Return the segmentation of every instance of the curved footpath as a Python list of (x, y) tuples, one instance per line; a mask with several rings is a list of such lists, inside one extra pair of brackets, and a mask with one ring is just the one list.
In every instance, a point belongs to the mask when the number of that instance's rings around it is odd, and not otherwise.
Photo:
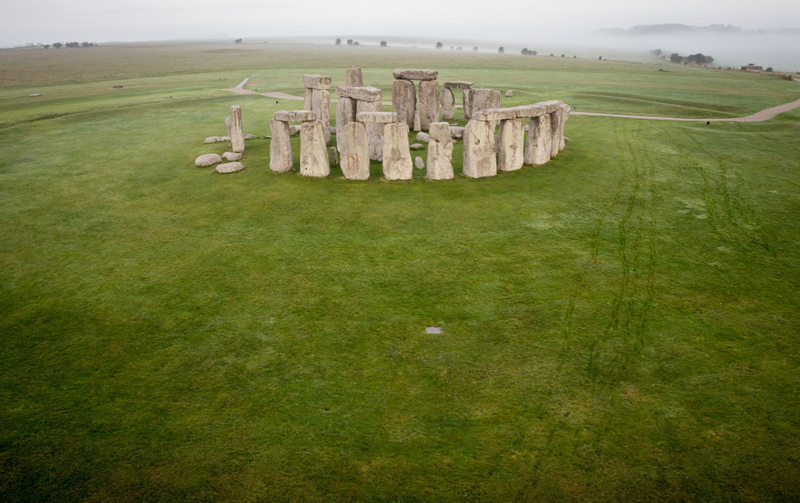
[[(697, 122), (759, 122), (771, 119), (781, 113), (789, 111), (800, 107), (800, 99), (795, 101), (760, 111), (747, 117), (727, 118), (680, 118), (653, 116), (621, 115), (613, 114), (571, 111), (569, 115), (574, 115), (623, 118), (674, 121)], [(271, 98), (279, 99), (298, 100), (303, 101), (305, 97), (294, 96), (281, 92), (263, 93), (259, 93), (239, 87), (230, 89), (220, 89), (237, 94), (256, 94)], [(383, 105), (391, 105), (392, 101), (383, 101)], [(337, 99), (331, 98), (331, 102), (336, 103)], [(456, 108), (462, 108), (461, 105), (456, 105)]]

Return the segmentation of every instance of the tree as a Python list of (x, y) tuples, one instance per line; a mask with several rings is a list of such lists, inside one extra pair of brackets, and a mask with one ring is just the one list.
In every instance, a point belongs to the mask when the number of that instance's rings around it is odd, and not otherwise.
[(532, 53), (531, 54), (535, 56), (539, 53), (535, 50), (530, 52)]
[(85, 48), (90, 47), (94, 45), (93, 43), (83, 42), (82, 41), (81, 46)]
[(499, 47), (498, 52), (499, 54), (503, 54), (504, 52), (504, 47), (500, 46), (502, 47)]
[(551, 52), (550, 57), (554, 57), (554, 54), (552, 53)]
[(573, 59), (577, 59), (577, 56), (575, 55), (574, 54)]
[(654, 49), (656, 50), (651, 50), (650, 53), (656, 56), (661, 56), (662, 52), (662, 50), (660, 49)]
[(63, 44), (59, 42), (57, 42), (53, 44), (54, 47), (58, 49), (60, 49), (61, 48)]
[(70, 43), (66, 43), (66, 47), (69, 48), (76, 48), (80, 46), (81, 45), (77, 42), (68, 42)]
[(602, 56), (599, 56), (599, 60), (603, 61), (601, 60), (603, 59)]
[(677, 53), (674, 53), (670, 55), (670, 61), (677, 64), (678, 62), (679, 64), (682, 60), (684, 58)]
[(355, 46), (359, 46), (361, 44), (357, 41), (354, 41), (353, 45)]
[(451, 50), (454, 50), (454, 46), (451, 46)]
[(335, 45), (341, 45), (341, 38), (336, 38), (335, 43)]
[(351, 39), (349, 39), (346, 41), (347, 45), (353, 45), (353, 40)]
[(387, 47), (387, 42), (385, 41), (381, 41), (380, 44), (381, 47)]
[(476, 46), (474, 47), (473, 48), (473, 52), (478, 52), (478, 47)]
[(458, 51), (463, 51), (463, 48), (460, 46), (459, 46), (455, 49)]
[(437, 42), (436, 47), (436, 49), (442, 49), (443, 45), (441, 42)]
[(765, 71), (767, 72), (771, 72), (769, 73), (773, 72), (773, 67), (767, 67)]
[(45, 49), (49, 49), (50, 45), (49, 44), (45, 44), (44, 47)]
[(527, 56), (529, 53), (528, 49), (527, 48), (523, 48), (521, 52), (521, 53), (523, 56)]

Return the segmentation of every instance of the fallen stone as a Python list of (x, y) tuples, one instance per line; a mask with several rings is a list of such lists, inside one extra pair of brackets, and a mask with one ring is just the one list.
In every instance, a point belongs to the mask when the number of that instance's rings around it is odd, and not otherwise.
[(497, 172), (497, 167), (494, 135), (489, 122), (484, 121), (470, 120), (467, 124), (464, 135), (463, 160), (463, 174), (468, 177), (477, 178), (495, 176)]
[(464, 132), (465, 128), (464, 127), (454, 126), (450, 126), (450, 134), (452, 139), (459, 139), (464, 137)]
[(367, 123), (380, 123), (385, 124), (398, 122), (398, 118), (396, 112), (385, 112), (382, 111), (378, 112), (361, 112), (357, 113), (356, 118), (357, 121)]
[(416, 87), (412, 81), (399, 79), (394, 81), (392, 89), (392, 99), (393, 111), (398, 114), (398, 121), (405, 123), (411, 128), (414, 127), (417, 97), (416, 92)]
[(421, 131), (421, 123), (420, 114), (419, 110), (415, 110), (414, 115), (414, 131)]
[(242, 159), (243, 155), (240, 153), (229, 152), (225, 152), (222, 156), (225, 160), (232, 161), (237, 161)]
[(326, 144), (326, 145), (330, 143), (330, 92), (325, 89), (314, 89), (312, 97), (312, 110), (323, 127), (323, 132)]
[(419, 92), (418, 97), (419, 101), (417, 109), (420, 113), (420, 125), (422, 130), (428, 130), (432, 122), (439, 122), (440, 108), (440, 98), (441, 94), (437, 80), (424, 80), (419, 83)]
[(313, 122), (317, 120), (317, 115), (311, 109), (307, 110), (281, 111), (274, 112), (273, 119), (288, 122)]
[(270, 126), (272, 137), (270, 144), (270, 160), (269, 165), (271, 170), (277, 172), (287, 172), (292, 170), (293, 166), (293, 152), (290, 137), (289, 126), (287, 122), (273, 119), (270, 122)]
[[(372, 160), (383, 161), (384, 127), (384, 123), (366, 123), (366, 127), (369, 145), (369, 155)], [(378, 101), (371, 102), (358, 100), (357, 103), (357, 114), (363, 112), (382, 112), (382, 103)]]
[(331, 85), (331, 77), (325, 77), (315, 74), (307, 74), (303, 76), (304, 86), (311, 89), (326, 90), (330, 89)]
[(474, 86), (473, 82), (461, 81), (448, 81), (444, 83), (444, 87), (450, 89), (472, 89)]
[(513, 91), (511, 90), (507, 90), (505, 93), (505, 97), (513, 97)]
[(218, 163), (222, 161), (222, 159), (220, 155), (213, 153), (209, 154), (205, 154), (198, 157), (195, 162), (195, 165), (199, 167), (207, 167)]
[(355, 99), (361, 101), (368, 101), (372, 102), (377, 101), (381, 101), (382, 97), (382, 91), (377, 88), (369, 86), (355, 87), (339, 85), (340, 86), (336, 86), (336, 91), (339, 97)]
[(319, 120), (314, 122), (303, 122), (301, 130), (300, 174), (304, 176), (317, 177), (327, 177), (330, 173), (330, 168), (328, 158), (328, 154), (324, 138), (323, 126)]
[(336, 147), (330, 147), (329, 152), (330, 152), (329, 159), (329, 165), (334, 166), (338, 165), (338, 160), (337, 151)]
[(441, 110), (441, 120), (450, 120), (454, 119), (455, 113), (455, 98), (452, 89), (448, 88), (444, 88), (442, 91), (441, 102), (442, 109)]
[(514, 119), (500, 120), (498, 156), (497, 167), (498, 171), (513, 171), (522, 168), (524, 159), (525, 131), (524, 133), (525, 119), (519, 118), (512, 118)]
[(425, 163), (423, 159), (421, 157), (417, 156), (414, 161), (416, 169), (424, 169), (425, 167)]
[(211, 136), (213, 137), (207, 137), (204, 141), (205, 144), (217, 143), (218, 142), (230, 141), (230, 137), (229, 136), (225, 137), (215, 136)]
[(359, 87), (363, 86), (363, 77), (361, 68), (353, 67), (346, 70), (346, 86)]
[(564, 139), (565, 142), (569, 142), (571, 141), (570, 138), (569, 138), (565, 136)]
[(406, 69), (401, 70), (394, 70), (393, 75), (395, 79), (414, 80), (426, 81), (435, 80), (438, 78), (438, 71), (434, 70)]
[(410, 149), (416, 150), (424, 148), (423, 144), (419, 143), (415, 143), (415, 144), (410, 145)]
[(430, 141), (428, 146), (427, 165), (427, 170), (426, 177), (431, 180), (454, 179), (454, 174), (452, 164), (453, 145), (450, 133), (450, 127), (448, 123), (444, 122), (435, 122), (430, 125)]
[(229, 163), (221, 164), (216, 167), (215, 171), (218, 173), (223, 174), (236, 172), (245, 168), (241, 162), (231, 162)]
[(383, 168), (384, 178), (387, 180), (412, 180), (413, 170), (408, 141), (409, 129), (406, 123), (392, 123), (384, 125)]
[(366, 128), (365, 124), (358, 122), (350, 122), (342, 127), (341, 131), (337, 138), (340, 144), (341, 166), (344, 177), (349, 180), (364, 180), (368, 179), (370, 174), (369, 170), (370, 166), (369, 147)]
[(418, 132), (416, 136), (416, 140), (420, 142), (427, 143), (429, 142), (429, 134), (424, 132)]
[[(349, 98), (342, 98), (340, 97), (337, 102), (336, 109), (336, 131), (342, 131), (344, 127), (351, 122), (355, 122), (356, 112), (356, 100)], [(337, 132), (337, 146), (341, 151), (341, 142), (339, 136), (340, 136)]]
[(524, 159), (525, 164), (536, 165), (542, 165), (548, 162), (550, 158), (552, 135), (550, 129), (551, 125), (551, 121), (548, 115), (533, 117), (529, 118), (529, 131), (525, 146)]
[(243, 134), (242, 123), (241, 108), (238, 104), (231, 106), (231, 117), (232, 121), (231, 128), (231, 136), (232, 150), (237, 153), (245, 152), (245, 144)]
[(243, 137), (245, 140), (250, 139), (255, 139), (259, 138), (258, 135), (252, 134), (244, 134)]

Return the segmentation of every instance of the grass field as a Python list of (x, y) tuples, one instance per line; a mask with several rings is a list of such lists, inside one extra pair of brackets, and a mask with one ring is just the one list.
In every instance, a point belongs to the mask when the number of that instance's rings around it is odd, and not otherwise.
[[(461, 177), (461, 143), (454, 150), (455, 181), (427, 182), (418, 169), (410, 182), (381, 182), (379, 162), (366, 182), (346, 181), (337, 167), (326, 180), (269, 171), (269, 139), (248, 140), (243, 172), (222, 177), (192, 164), (197, 155), (229, 149), (227, 144), (202, 145), (204, 137), (223, 133), (230, 105), (241, 104), (246, 132), (266, 135), (272, 113), (300, 103), (216, 91), (250, 77), (247, 88), (302, 94), (302, 73), (322, 73), (342, 84), (345, 69), (354, 64), (388, 97), (394, 67), (437, 68), (442, 80), (473, 80), (477, 85), (516, 91), (504, 106), (560, 98), (582, 111), (702, 117), (740, 116), (800, 98), (800, 84), (759, 75), (595, 61), (369, 48), (270, 45), (237, 49), (209, 43), (0, 52), (0, 435), (0, 499), (10, 501), (800, 501), (800, 141), (800, 109), (762, 123), (677, 123), (573, 116), (567, 124), (568, 147), (547, 165), (477, 180)], [(430, 325), (442, 326), (443, 334), (425, 334)]]

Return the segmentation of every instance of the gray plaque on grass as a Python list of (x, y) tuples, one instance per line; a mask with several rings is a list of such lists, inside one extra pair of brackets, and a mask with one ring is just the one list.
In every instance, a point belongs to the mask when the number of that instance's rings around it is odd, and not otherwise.
[(442, 331), (441, 327), (426, 327), (426, 333), (431, 334), (440, 334), (443, 332)]

